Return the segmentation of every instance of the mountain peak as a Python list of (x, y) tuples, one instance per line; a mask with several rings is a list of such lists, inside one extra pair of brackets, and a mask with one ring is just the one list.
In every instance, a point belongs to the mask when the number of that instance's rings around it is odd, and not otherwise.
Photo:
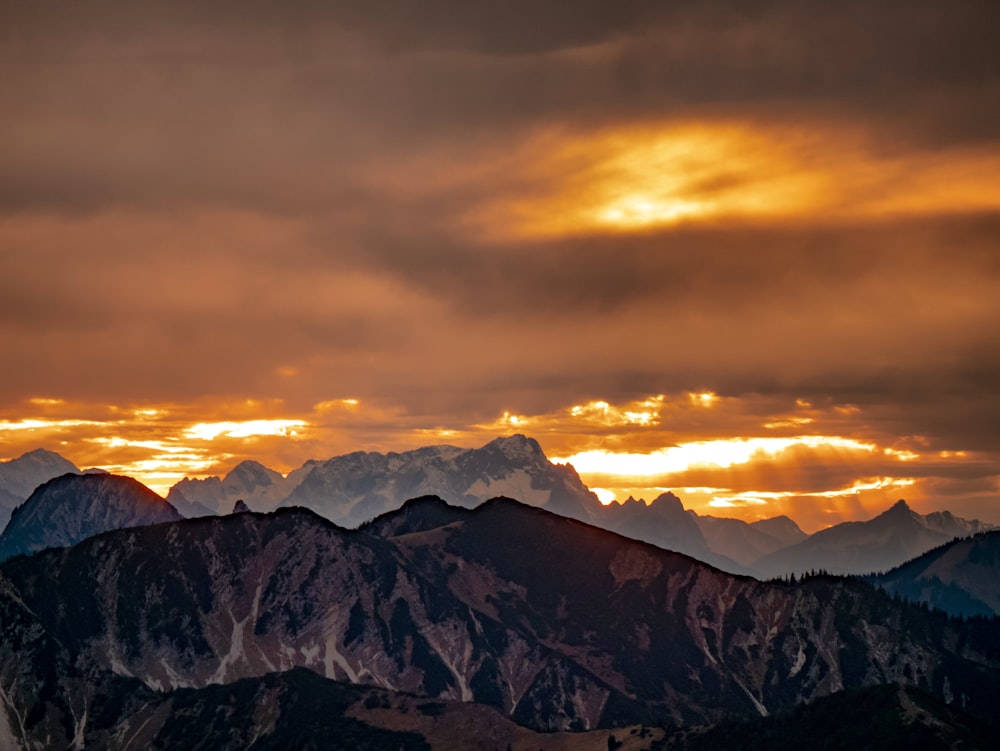
[(525, 461), (539, 460), (546, 461), (544, 453), (537, 441), (522, 434), (515, 434), (507, 437), (499, 437), (487, 444), (484, 448), (489, 449), (496, 449), (510, 459)]
[(110, 530), (180, 520), (181, 516), (173, 506), (147, 487), (131, 477), (108, 474), (77, 474), (69, 473), (48, 481), (37, 488), (25, 502), (14, 511), (10, 521), (0, 538), (0, 560), (22, 553), (30, 553), (46, 548), (72, 545), (88, 537)]
[(683, 505), (680, 499), (674, 494), (668, 491), (659, 495), (650, 505), (655, 505), (661, 510), (662, 510), (668, 507), (672, 510), (678, 510), (683, 511)]
[(250, 509), (249, 508), (243, 499), (238, 499), (235, 504), (231, 513), (234, 514), (249, 513)]
[(880, 515), (880, 516), (892, 519), (901, 519), (913, 516), (915, 514), (904, 499), (900, 499), (888, 509)]

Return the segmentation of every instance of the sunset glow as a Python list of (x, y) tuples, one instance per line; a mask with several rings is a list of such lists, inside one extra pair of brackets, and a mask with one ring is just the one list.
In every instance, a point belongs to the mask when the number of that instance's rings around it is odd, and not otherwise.
[(234, 16), (178, 2), (120, 11), (97, 0), (50, 13), (40, 4), (11, 4), (0, 39), (0, 431), (0, 462), (45, 447), (81, 467), (130, 473), (164, 495), (181, 478), (222, 477), (245, 458), (286, 474), (310, 459), (447, 444), (471, 448), (517, 432), (536, 439), (549, 458), (570, 463), (603, 502), (675, 493), (690, 510), (754, 519), (785, 513), (809, 529), (874, 515), (903, 496), (919, 512), (942, 510), (1000, 524), (1000, 179), (1000, 58), (995, 51), (999, 8), (989, 3), (845, 4), (659, 3), (529, 5), (433, 3), (402, 15), (371, 4), (251, 4)]
[(850, 451), (871, 452), (877, 450), (874, 445), (844, 438), (816, 436), (801, 436), (792, 438), (751, 438), (693, 442), (646, 453), (618, 453), (601, 450), (586, 451), (564, 458), (553, 458), (555, 462), (572, 464), (580, 473), (587, 474), (616, 475), (630, 478), (653, 477), (679, 472), (698, 466), (725, 468), (746, 463), (756, 456), (774, 456), (795, 446), (811, 448), (823, 447)]
[(306, 425), (305, 421), (282, 419), (266, 420), (260, 419), (237, 422), (200, 423), (191, 427), (186, 430), (186, 435), (190, 438), (205, 440), (212, 440), (220, 436), (224, 436), (232, 438), (245, 438), (255, 436), (295, 436), (298, 429)]
[[(831, 133), (824, 124), (810, 123), (794, 128), (768, 123), (705, 121), (681, 124), (652, 124), (590, 133), (544, 134), (523, 158), (534, 169), (533, 179), (551, 184), (551, 191), (527, 201), (491, 208), (499, 232), (512, 215), (523, 233), (530, 235), (562, 235), (596, 231), (629, 232), (687, 223), (789, 221), (822, 215), (824, 221), (869, 220), (900, 214), (917, 214), (930, 210), (947, 213), (1000, 209), (1000, 188), (992, 177), (1000, 171), (1000, 154), (967, 149), (930, 157), (918, 153), (883, 156), (861, 131)], [(830, 159), (829, 143), (838, 142), (837, 159)]]

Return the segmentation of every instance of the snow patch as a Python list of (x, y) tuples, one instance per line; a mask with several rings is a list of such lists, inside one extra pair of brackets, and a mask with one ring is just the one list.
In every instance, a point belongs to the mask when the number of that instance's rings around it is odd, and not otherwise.
[(219, 666), (213, 675), (208, 679), (208, 683), (224, 683), (230, 666), (236, 664), (238, 660), (246, 660), (243, 641), (244, 641), (244, 628), (248, 618), (238, 622), (230, 612), (230, 617), (233, 623), (228, 653), (222, 657)]
[(339, 666), (347, 676), (351, 683), (359, 683), (358, 676), (348, 663), (346, 659), (337, 649), (336, 636), (332, 634), (327, 636), (326, 645), (326, 649), (324, 662), (325, 670), (325, 677), (332, 679), (336, 679), (336, 673), (333, 665)]
[(788, 677), (791, 678), (795, 677), (801, 670), (804, 666), (806, 662), (806, 656), (800, 643), (795, 662), (792, 666)]
[(319, 644), (315, 644), (310, 647), (303, 646), (299, 648), (304, 658), (306, 666), (309, 666), (317, 662), (321, 648)]
[(488, 478), (480, 479), (467, 489), (467, 495), (485, 500), (499, 496), (506, 496), (533, 506), (544, 506), (550, 499), (552, 491), (533, 488), (531, 475), (525, 469), (518, 469), (503, 478)]

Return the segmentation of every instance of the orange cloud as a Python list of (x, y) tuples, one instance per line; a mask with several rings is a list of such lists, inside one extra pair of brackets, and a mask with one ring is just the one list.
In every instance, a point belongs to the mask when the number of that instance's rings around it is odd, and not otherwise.
[(692, 121), (619, 126), (588, 132), (563, 131), (541, 134), (510, 158), (509, 170), (524, 173), (519, 196), (502, 199), (474, 214), (474, 220), (490, 234), (536, 237), (598, 233), (637, 232), (678, 224), (736, 222), (871, 220), (889, 216), (973, 212), (1000, 208), (1000, 187), (994, 177), (1000, 170), (1000, 155), (995, 149), (966, 147), (934, 152), (880, 149), (880, 145), (860, 131), (808, 122), (795, 125), (760, 122)]

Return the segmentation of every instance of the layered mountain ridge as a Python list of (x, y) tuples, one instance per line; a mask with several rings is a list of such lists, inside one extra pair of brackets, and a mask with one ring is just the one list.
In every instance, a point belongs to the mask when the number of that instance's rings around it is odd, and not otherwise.
[(945, 511), (922, 515), (912, 510), (903, 499), (884, 512), (867, 522), (847, 522), (819, 531), (796, 544), (779, 550), (756, 561), (752, 566), (755, 573), (764, 577), (821, 569), (830, 573), (859, 575), (886, 570), (953, 539), (989, 530), (993, 527), (974, 520), (964, 520)]
[(44, 551), (0, 565), (0, 624), (4, 654), (0, 667), (9, 731), (26, 743), (64, 726), (68, 742), (88, 736), (85, 717), (98, 693), (120, 680), (137, 680), (151, 690), (195, 689), (302, 667), (327, 678), (445, 699), (486, 704), (519, 724), (543, 731), (609, 728), (638, 723), (683, 725), (768, 714), (839, 690), (896, 682), (922, 687), (976, 715), (989, 717), (1000, 682), (1000, 653), (995, 624), (980, 631), (892, 599), (860, 582), (821, 576), (792, 585), (728, 575), (693, 559), (507, 499), (494, 499), (471, 511), (425, 497), (358, 530), (345, 530), (303, 508), (198, 519), (106, 532), (69, 548)]
[(1000, 615), (1000, 531), (992, 531), (952, 540), (890, 571), (869, 576), (867, 580), (893, 594), (937, 608), (956, 616), (981, 616)]
[(400, 506), (407, 500), (429, 494), (442, 497), (451, 504), (471, 508), (496, 495), (502, 495), (697, 558), (729, 572), (769, 578), (814, 571), (860, 575), (887, 570), (952, 539), (992, 528), (980, 522), (960, 519), (945, 511), (920, 516), (904, 503), (869, 521), (844, 523), (808, 536), (790, 519), (783, 516), (751, 523), (736, 519), (702, 516), (686, 508), (674, 493), (664, 493), (651, 502), (632, 499), (603, 506), (570, 466), (550, 463), (536, 440), (520, 435), (497, 438), (476, 450), (447, 446), (429, 446), (401, 453), (357, 452), (322, 461), (312, 460), (285, 476), (258, 463), (244, 460), (223, 478), (185, 479), (173, 486), (166, 499), (185, 517), (229, 514), (239, 500), (252, 511), (265, 512), (280, 507), (305, 506), (343, 527), (356, 527)]

